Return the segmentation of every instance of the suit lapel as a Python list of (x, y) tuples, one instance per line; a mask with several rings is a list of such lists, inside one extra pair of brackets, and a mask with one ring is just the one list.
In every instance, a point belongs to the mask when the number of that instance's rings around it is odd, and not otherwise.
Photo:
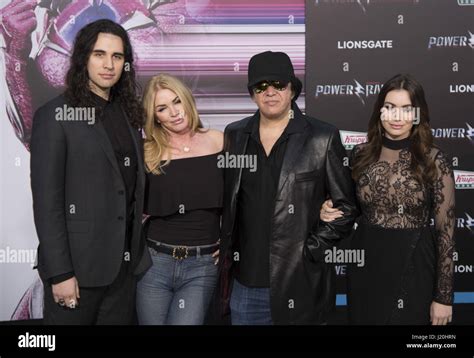
[(294, 117), (291, 121), (288, 128), (289, 135), (281, 170), (279, 180), (277, 195), (281, 192), (291, 173), (294, 172), (294, 168), (301, 156), (305, 144), (308, 137), (308, 132), (306, 129), (307, 125), (303, 118), (305, 118), (295, 102), (292, 107), (294, 113)]
[(135, 151), (136, 151), (138, 171), (137, 175), (143, 187), (145, 183), (145, 178), (144, 174), (145, 170), (144, 168), (143, 149), (143, 145), (141, 137), (141, 133), (132, 127), (129, 121), (129, 119), (126, 113), (122, 107), (122, 111), (124, 116), (132, 138), (134, 145)]
[[(239, 131), (236, 135), (235, 153), (238, 155), (245, 155), (250, 135), (249, 133), (243, 131)], [(237, 175), (235, 179), (236, 181), (234, 186), (235, 190), (234, 189), (235, 193), (237, 193), (240, 187), (241, 178), (242, 176), (242, 172), (243, 168), (241, 166), (238, 170), (238, 171)]]
[(101, 121), (98, 121), (91, 127), (104, 151), (112, 166), (116, 172), (119, 177), (122, 178), (121, 174), (113, 148), (105, 129)]

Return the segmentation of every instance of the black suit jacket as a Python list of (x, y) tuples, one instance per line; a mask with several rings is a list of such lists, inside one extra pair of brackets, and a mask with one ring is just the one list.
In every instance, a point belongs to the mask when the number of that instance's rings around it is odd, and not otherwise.
[[(271, 225), (270, 250), (270, 290), (272, 319), (275, 324), (319, 324), (325, 322), (329, 311), (335, 306), (335, 287), (334, 268), (324, 262), (324, 252), (350, 233), (358, 212), (355, 199), (353, 184), (348, 167), (343, 165), (345, 151), (341, 143), (339, 132), (334, 126), (302, 114), (297, 105), (293, 103), (294, 121), (301, 121), (300, 131), (289, 135), (280, 175)], [(236, 232), (236, 217), (238, 194), (243, 169), (235, 169), (225, 168), (224, 203), (221, 238), (220, 290), (223, 313), (227, 313), (231, 289), (234, 251), (239, 251)], [(259, 115), (258, 110), (255, 115), (229, 125), (225, 128), (224, 151), (237, 155), (245, 154), (249, 136), (248, 127), (252, 119)], [(322, 204), (329, 196), (333, 200), (334, 205), (344, 212), (344, 216), (330, 223), (320, 222), (319, 211)]]
[[(41, 278), (44, 280), (73, 271), (81, 287), (94, 287), (108, 285), (115, 279), (124, 259), (126, 212), (126, 202), (125, 187), (111, 143), (101, 122), (96, 120), (93, 126), (85, 121), (65, 121), (57, 120), (56, 111), (67, 103), (65, 97), (60, 95), (37, 110), (34, 117), (31, 141), (31, 183), (33, 198), (34, 219), (39, 240), (38, 257), (38, 270)], [(130, 260), (135, 274), (141, 274), (152, 264), (142, 235), (141, 224), (144, 196), (144, 175), (142, 138), (139, 131), (129, 125), (137, 152), (138, 166)]]

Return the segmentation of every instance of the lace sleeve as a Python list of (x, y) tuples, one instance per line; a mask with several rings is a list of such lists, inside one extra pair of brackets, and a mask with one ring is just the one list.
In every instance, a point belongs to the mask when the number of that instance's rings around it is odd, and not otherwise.
[(435, 164), (437, 168), (437, 177), (433, 186), (433, 210), (436, 232), (437, 261), (436, 276), (436, 283), (434, 300), (439, 303), (447, 305), (452, 305), (453, 301), (453, 284), (454, 264), (453, 260), (454, 242), (453, 236), (455, 223), (455, 191), (453, 173), (449, 160), (443, 152), (437, 151), (435, 158)]

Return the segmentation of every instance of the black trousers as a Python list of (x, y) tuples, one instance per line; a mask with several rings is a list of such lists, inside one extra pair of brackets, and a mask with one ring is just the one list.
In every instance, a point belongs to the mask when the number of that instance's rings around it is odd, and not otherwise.
[(43, 323), (46, 325), (127, 325), (136, 323), (135, 294), (136, 296), (136, 278), (132, 273), (130, 262), (124, 260), (118, 275), (114, 281), (108, 286), (88, 288), (79, 286), (79, 293), (80, 295), (78, 308), (70, 309), (54, 302), (51, 284), (44, 282), (44, 314)]

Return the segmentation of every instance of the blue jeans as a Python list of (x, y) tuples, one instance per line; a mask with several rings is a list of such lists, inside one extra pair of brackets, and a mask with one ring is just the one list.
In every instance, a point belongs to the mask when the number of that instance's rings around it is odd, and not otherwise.
[(272, 325), (270, 301), (270, 288), (252, 288), (244, 286), (234, 279), (230, 303), (232, 325)]
[(137, 304), (138, 324), (143, 325), (199, 325), (203, 324), (207, 310), (217, 282), (218, 270), (217, 265), (214, 265), (215, 258), (211, 254), (194, 256), (179, 260), (175, 259), (170, 255), (163, 253), (159, 253), (149, 248), (154, 263), (137, 284)]

